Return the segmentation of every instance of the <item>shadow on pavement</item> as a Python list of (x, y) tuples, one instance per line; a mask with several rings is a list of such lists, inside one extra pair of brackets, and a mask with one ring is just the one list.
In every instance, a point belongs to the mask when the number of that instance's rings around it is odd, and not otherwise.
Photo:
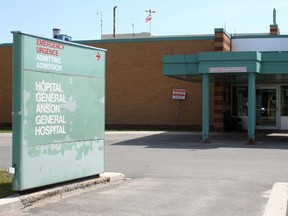
[(182, 133), (164, 132), (160, 134), (156, 134), (145, 136), (138, 138), (118, 142), (111, 145), (142, 146), (148, 148), (164, 148), (187, 149), (198, 149), (202, 150), (216, 148), (250, 148), (273, 149), (281, 149), (288, 150), (288, 131), (256, 131), (255, 144), (247, 144), (247, 132), (222, 132), (212, 133), (209, 137), (210, 143), (203, 143), (201, 133), (197, 134), (191, 132), (191, 134), (187, 133), (188, 132)]

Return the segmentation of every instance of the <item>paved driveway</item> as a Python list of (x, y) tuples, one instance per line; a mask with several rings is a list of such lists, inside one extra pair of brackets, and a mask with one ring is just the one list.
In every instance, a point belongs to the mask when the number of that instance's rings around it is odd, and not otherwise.
[(272, 186), (276, 182), (287, 182), (288, 178), (288, 138), (285, 133), (280, 134), (269, 132), (265, 133), (259, 132), (256, 138), (258, 141), (258, 145), (246, 145), (246, 133), (215, 133), (211, 135), (212, 143), (204, 144), (200, 142), (202, 136), (197, 133), (165, 133), (131, 132), (127, 133), (121, 132), (107, 132), (106, 137), (106, 171), (123, 172), (129, 179), (123, 183), (102, 188), (89, 190), (85, 192), (70, 194), (61, 198), (55, 198), (35, 205), (19, 213), (23, 215), (159, 215), (232, 216), (253, 216), (262, 215)]

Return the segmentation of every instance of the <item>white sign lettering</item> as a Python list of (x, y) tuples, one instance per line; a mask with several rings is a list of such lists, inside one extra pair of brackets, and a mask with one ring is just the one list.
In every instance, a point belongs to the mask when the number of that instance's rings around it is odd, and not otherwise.
[(65, 115), (61, 114), (61, 104), (66, 104), (66, 98), (60, 82), (58, 83), (46, 82), (43, 80), (35, 83), (35, 88), (36, 92), (35, 96), (36, 104), (36, 108), (35, 113), (36, 111), (35, 124), (36, 124), (35, 129), (35, 136), (53, 135), (62, 134), (66, 134), (65, 128), (65, 124), (67, 123), (65, 119)]
[(247, 72), (247, 67), (243, 66), (244, 67), (209, 67), (209, 73), (232, 73), (243, 72)]

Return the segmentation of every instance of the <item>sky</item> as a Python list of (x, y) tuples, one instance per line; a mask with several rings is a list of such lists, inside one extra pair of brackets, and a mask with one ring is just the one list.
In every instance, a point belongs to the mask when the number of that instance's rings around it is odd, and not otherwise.
[(152, 14), (151, 27), (151, 33), (156, 36), (214, 34), (214, 28), (224, 28), (229, 34), (252, 33), (269, 33), (270, 24), (273, 24), (273, 7), (277, 12), (277, 23), (281, 34), (288, 35), (288, 0), (243, 0), (239, 1), (223, 0), (201, 0), (197, 1), (189, 0), (119, 0), (52, 0), (48, 1), (34, 0), (0, 0), (0, 44), (5, 43), (11, 43), (13, 40), (11, 31), (19, 31), (37, 36), (52, 37), (52, 29), (57, 28), (61, 29), (61, 33), (71, 36), (73, 40), (97, 40), (101, 38), (101, 32), (104, 34), (113, 34), (113, 9), (116, 5), (116, 34), (131, 33), (149, 32), (149, 23), (145, 23), (145, 20), (148, 15), (145, 11), (151, 9), (156, 12)]

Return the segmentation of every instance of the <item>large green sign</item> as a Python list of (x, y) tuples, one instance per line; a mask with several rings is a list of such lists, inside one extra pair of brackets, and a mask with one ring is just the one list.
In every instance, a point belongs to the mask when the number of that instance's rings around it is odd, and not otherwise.
[(13, 154), (12, 165), (15, 170), (13, 181), (13, 190), (23, 190), (74, 179), (98, 174), (104, 171), (105, 91), (105, 50), (62, 41), (37, 37), (19, 32), (13, 32), (13, 40), (14, 44), (13, 51)]

